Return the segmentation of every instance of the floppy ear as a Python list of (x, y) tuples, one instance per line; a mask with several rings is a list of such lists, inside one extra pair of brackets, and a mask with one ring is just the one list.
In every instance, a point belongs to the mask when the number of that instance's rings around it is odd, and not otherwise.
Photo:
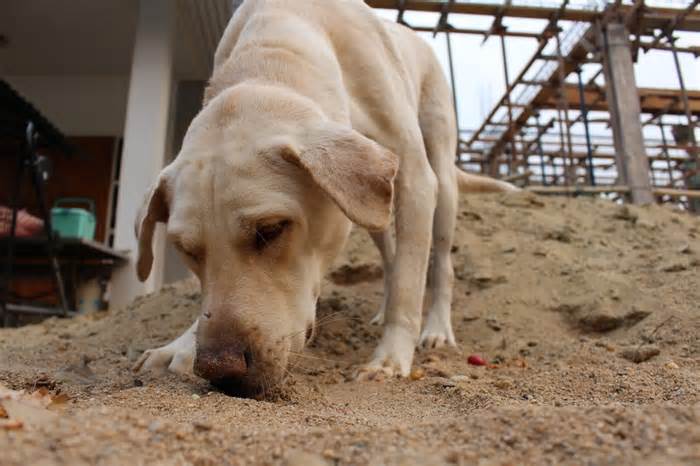
[(315, 182), (326, 192), (352, 221), (370, 230), (383, 230), (389, 225), (393, 199), (393, 181), (398, 169), (398, 156), (355, 131), (338, 125), (333, 125), (307, 135), (300, 150), (285, 146), (282, 151), (282, 158), (306, 170)]
[(139, 211), (135, 225), (135, 231), (138, 241), (137, 274), (140, 281), (145, 281), (148, 277), (150, 273), (153, 261), (153, 255), (152, 242), (155, 229), (157, 222), (167, 222), (169, 214), (168, 202), (166, 192), (166, 178), (162, 173), (147, 195), (142, 206)]

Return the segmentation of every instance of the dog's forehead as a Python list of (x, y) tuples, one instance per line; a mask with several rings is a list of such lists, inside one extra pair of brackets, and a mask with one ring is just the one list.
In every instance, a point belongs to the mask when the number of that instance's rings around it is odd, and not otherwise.
[(168, 228), (169, 233), (185, 234), (189, 236), (200, 234), (211, 227), (218, 227), (226, 223), (228, 231), (238, 230), (242, 220), (253, 220), (286, 215), (295, 216), (301, 211), (300, 203), (304, 196), (304, 184), (297, 176), (298, 169), (288, 164), (271, 163), (269, 157), (254, 153), (241, 153), (234, 157), (223, 156), (220, 152), (218, 156), (209, 154), (187, 160), (178, 171), (173, 180), (170, 216)]

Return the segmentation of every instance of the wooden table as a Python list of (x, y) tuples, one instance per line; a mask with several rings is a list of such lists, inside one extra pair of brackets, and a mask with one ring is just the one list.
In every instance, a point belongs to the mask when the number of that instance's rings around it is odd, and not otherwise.
[[(71, 315), (77, 313), (77, 290), (81, 283), (97, 277), (108, 278), (114, 268), (125, 263), (129, 259), (125, 251), (117, 251), (94, 241), (76, 238), (60, 238), (55, 241), (56, 254), (63, 274), (70, 308), (67, 314)], [(10, 281), (17, 278), (40, 278), (53, 275), (47, 252), (47, 239), (43, 237), (15, 238), (14, 257)], [(0, 310), (9, 313), (44, 315), (67, 315), (61, 309), (30, 302), (14, 302), (18, 300), (0, 296)], [(0, 273), (4, 271), (7, 262), (8, 238), (0, 238)]]

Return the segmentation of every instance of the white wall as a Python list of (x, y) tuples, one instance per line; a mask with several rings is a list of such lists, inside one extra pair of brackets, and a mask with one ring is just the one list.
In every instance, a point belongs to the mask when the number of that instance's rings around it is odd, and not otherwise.
[(145, 283), (139, 283), (136, 277), (135, 264), (138, 245), (133, 228), (137, 212), (166, 162), (172, 125), (171, 104), (173, 97), (173, 67), (177, 4), (168, 0), (142, 0), (139, 5), (139, 17), (127, 101), (127, 109), (120, 174), (120, 184), (117, 203), (114, 245), (115, 249), (131, 251), (129, 264), (114, 271), (112, 282), (111, 306), (117, 307), (127, 304), (138, 295), (158, 290), (163, 283), (165, 246), (165, 232), (160, 223), (153, 238), (154, 263), (149, 277)]
[(123, 135), (129, 80), (129, 76), (107, 75), (57, 75), (55, 76), (3, 76), (17, 91), (31, 103), (66, 135), (85, 136), (119, 136)]

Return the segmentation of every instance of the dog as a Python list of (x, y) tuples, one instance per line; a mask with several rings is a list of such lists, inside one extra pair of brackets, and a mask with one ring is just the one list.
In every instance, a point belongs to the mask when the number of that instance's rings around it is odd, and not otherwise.
[[(458, 171), (454, 163), (458, 136), (451, 94), (439, 64), (429, 45), (407, 27), (382, 20), (361, 0), (246, 0), (233, 15), (216, 50), (212, 77), (205, 92), (203, 108), (190, 125), (177, 158), (161, 172), (137, 217), (138, 256), (136, 266), (140, 280), (147, 279), (153, 262), (152, 239), (157, 222), (167, 223), (167, 235), (202, 284), (202, 314), (183, 335), (164, 347), (146, 351), (134, 366), (135, 370), (168, 369), (178, 373), (193, 373), (234, 394), (255, 394), (281, 383), (291, 354), (301, 351), (314, 334), (315, 311), (323, 276), (342, 248), (354, 223), (368, 229), (381, 254), (385, 274), (383, 306), (373, 321), (383, 324), (383, 334), (370, 360), (358, 369), (358, 379), (409, 375), (416, 346), (432, 348), (456, 344), (450, 320), (453, 273), (450, 255), (454, 235), (459, 191), (508, 191), (518, 189), (507, 183)], [(421, 333), (421, 315), (431, 247), (433, 254), (430, 281), (432, 299)]]

